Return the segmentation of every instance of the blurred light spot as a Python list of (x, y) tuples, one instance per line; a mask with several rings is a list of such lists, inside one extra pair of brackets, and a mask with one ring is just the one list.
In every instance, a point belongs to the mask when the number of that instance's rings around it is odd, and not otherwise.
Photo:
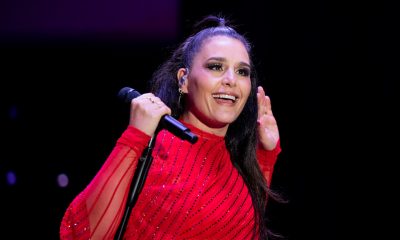
[(57, 178), (58, 185), (61, 187), (66, 187), (68, 185), (69, 181), (68, 176), (65, 174), (59, 174)]
[(16, 175), (13, 171), (10, 171), (6, 174), (7, 182), (10, 186), (11, 185), (15, 185), (16, 183)]
[(9, 111), (9, 115), (10, 119), (14, 120), (16, 119), (18, 114), (17, 107), (14, 105), (10, 107)]

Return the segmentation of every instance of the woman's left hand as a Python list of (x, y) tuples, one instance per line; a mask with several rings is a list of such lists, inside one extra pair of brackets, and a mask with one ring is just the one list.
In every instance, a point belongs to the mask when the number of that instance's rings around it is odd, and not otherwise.
[(258, 110), (258, 117), (257, 121), (258, 125), (258, 138), (260, 146), (266, 150), (273, 150), (276, 146), (278, 142), (279, 138), (279, 132), (276, 120), (272, 112), (271, 106), (271, 102), (269, 97), (265, 95), (264, 89), (259, 85), (257, 94)]

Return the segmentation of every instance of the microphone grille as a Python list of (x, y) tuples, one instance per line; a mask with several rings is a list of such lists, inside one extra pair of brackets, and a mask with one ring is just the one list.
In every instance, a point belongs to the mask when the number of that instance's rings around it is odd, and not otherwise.
[(141, 95), (141, 94), (132, 88), (128, 87), (124, 87), (118, 92), (117, 96), (119, 99), (127, 103), (130, 103), (132, 99), (133, 99)]

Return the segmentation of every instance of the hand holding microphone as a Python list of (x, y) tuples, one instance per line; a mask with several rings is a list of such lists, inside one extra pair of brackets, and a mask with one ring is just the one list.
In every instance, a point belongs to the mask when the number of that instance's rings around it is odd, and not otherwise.
[(147, 93), (142, 95), (134, 89), (128, 87), (124, 87), (119, 91), (118, 96), (120, 99), (127, 103), (131, 103), (130, 119), (129, 124), (139, 129), (150, 136), (152, 136), (156, 130), (158, 126), (167, 130), (184, 140), (194, 143), (197, 141), (198, 137), (191, 132), (187, 127), (177, 120), (170, 116), (171, 112), (170, 108), (163, 103), (158, 97), (151, 93)]
[(132, 99), (131, 103), (130, 116), (129, 124), (142, 131), (148, 135), (152, 137), (158, 126), (162, 116), (171, 114), (170, 108), (165, 105), (159, 98), (155, 96), (151, 93), (147, 93)]

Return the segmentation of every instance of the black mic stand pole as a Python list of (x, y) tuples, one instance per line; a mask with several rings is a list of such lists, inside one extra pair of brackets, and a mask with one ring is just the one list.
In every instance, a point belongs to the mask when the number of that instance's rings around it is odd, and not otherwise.
[(118, 229), (115, 236), (114, 235), (114, 240), (118, 240), (122, 239), (128, 223), (129, 217), (134, 206), (142, 189), (150, 167), (153, 159), (152, 155), (152, 151), (154, 147), (156, 138), (158, 133), (160, 129), (159, 130), (159, 126), (150, 140), (146, 149), (144, 149), (140, 158), (129, 190), (128, 197), (124, 214)]

